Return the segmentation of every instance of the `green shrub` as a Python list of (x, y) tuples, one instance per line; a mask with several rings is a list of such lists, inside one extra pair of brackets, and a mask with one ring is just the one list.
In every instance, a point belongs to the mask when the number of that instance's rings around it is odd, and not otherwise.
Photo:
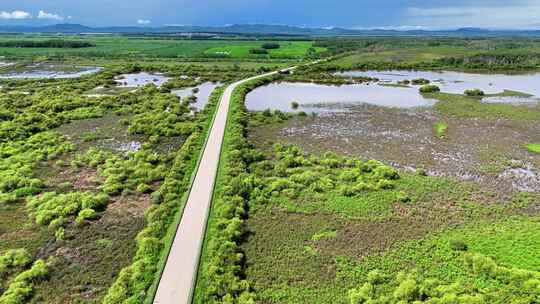
[(0, 256), (0, 279), (9, 271), (14, 268), (23, 267), (27, 266), (31, 261), (31, 257), (28, 252), (24, 249), (13, 249), (9, 250)]
[(448, 129), (448, 125), (446, 123), (442, 122), (438, 122), (434, 124), (434, 129), (437, 136), (437, 137), (442, 138), (446, 137)]
[(77, 225), (81, 225), (85, 223), (85, 221), (95, 219), (97, 216), (97, 214), (95, 210), (87, 208), (88, 209), (84, 209), (79, 212), (75, 220), (75, 221)]
[(430, 84), (430, 81), (428, 79), (420, 78), (418, 79), (414, 79), (409, 83), (412, 83), (414, 85), (426, 85)]
[(540, 154), (540, 144), (530, 144), (526, 145), (527, 150), (533, 153)]
[(468, 250), (468, 246), (466, 242), (460, 239), (454, 239), (450, 241), (450, 247), (452, 250), (459, 251), (466, 251)]
[(34, 283), (45, 278), (48, 273), (45, 262), (41, 260), (37, 260), (32, 266), (31, 269), (22, 272), (15, 277), (10, 283), (7, 289), (0, 298), (0, 304), (16, 304), (27, 303), (27, 299), (32, 295), (34, 288)]
[(467, 89), (469, 90), (465, 90), (464, 93), (465, 95), (473, 97), (480, 97), (485, 95), (484, 91), (483, 91), (479, 89)]
[(366, 303), (442, 303), (475, 304), (500, 303), (501, 299), (505, 303), (535, 303), (540, 293), (540, 272), (505, 267), (497, 265), (492, 259), (479, 254), (472, 254), (466, 253), (464, 257), (464, 265), (467, 271), (477, 280), (482, 280), (485, 288), (473, 288), (463, 282), (449, 282), (445, 283), (434, 279), (426, 278), (416, 272), (408, 273), (400, 273), (395, 277), (383, 276), (379, 273), (375, 274), (370, 273), (366, 282), (358, 288), (349, 291), (349, 300), (351, 304)]
[(279, 43), (275, 43), (269, 42), (268, 43), (264, 43), (261, 47), (261, 48), (266, 49), (278, 49), (280, 48), (280, 44)]
[(265, 55), (269, 53), (268, 50), (267, 50), (263, 48), (257, 49), (259, 48), (253, 48), (255, 49), (250, 49), (249, 52), (250, 54), (261, 55)]
[[(30, 216), (35, 219), (35, 222), (40, 225), (47, 225), (52, 228), (56, 229), (62, 226), (67, 222), (66, 217), (75, 216), (80, 214), (81, 210), (91, 210), (92, 207), (98, 210), (103, 210), (109, 201), (109, 196), (102, 193), (97, 194), (90, 192), (75, 192), (64, 194), (58, 194), (54, 192), (48, 192), (39, 197), (34, 197), (28, 200), (27, 206), (30, 212)], [(89, 213), (87, 211), (83, 214)]]
[(440, 92), (440, 88), (436, 85), (425, 85), (421, 87), (420, 87), (419, 91), (421, 92), (419, 93), (433, 93)]

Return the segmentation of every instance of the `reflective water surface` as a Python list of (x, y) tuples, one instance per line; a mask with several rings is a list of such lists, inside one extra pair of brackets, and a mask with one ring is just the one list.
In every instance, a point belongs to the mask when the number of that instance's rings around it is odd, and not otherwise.
[(347, 106), (362, 104), (369, 104), (387, 107), (406, 108), (410, 108), (432, 106), (436, 101), (422, 97), (416, 88), (390, 87), (372, 83), (370, 84), (360, 84), (336, 86), (322, 85), (310, 83), (295, 83), (284, 82), (280, 83), (273, 83), (256, 89), (248, 94), (246, 98), (246, 104), (249, 110), (257, 111), (261, 111), (269, 108), (284, 111), (293, 111), (292, 106), (292, 102), (297, 102), (299, 106), (298, 110), (309, 112), (333, 112), (346, 110)]
[(139, 72), (141, 73), (123, 74), (115, 77), (115, 81), (118, 83), (118, 87), (141, 87), (149, 84), (153, 84), (159, 87), (169, 80), (171, 78), (159, 73), (155, 73)]
[[(206, 82), (196, 87), (184, 88), (186, 89), (173, 90), (170, 92), (181, 98), (184, 98), (193, 95), (197, 97), (196, 103), (193, 103), (192, 106), (199, 110), (203, 109), (208, 102), (210, 96), (213, 90), (221, 84), (219, 83)], [(193, 89), (197, 88), (198, 92), (194, 93)]]

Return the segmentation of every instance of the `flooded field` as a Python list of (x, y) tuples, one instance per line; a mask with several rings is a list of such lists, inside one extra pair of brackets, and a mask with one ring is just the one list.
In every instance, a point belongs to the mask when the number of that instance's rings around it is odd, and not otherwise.
[(267, 148), (274, 142), (285, 142), (299, 145), (307, 151), (317, 153), (332, 151), (342, 154), (380, 160), (403, 170), (414, 171), (418, 169), (426, 170), (429, 175), (438, 176), (448, 176), (463, 181), (477, 182), (504, 195), (516, 190), (523, 191), (540, 192), (540, 156), (529, 152), (524, 147), (525, 143), (540, 141), (540, 126), (537, 122), (497, 121), (474, 119), (444, 118), (449, 130), (444, 140), (435, 135), (433, 125), (442, 119), (434, 110), (425, 108), (406, 110), (366, 105), (350, 107), (348, 112), (330, 113), (313, 118), (297, 118), (281, 124), (261, 127), (255, 130), (251, 135), (252, 140), (260, 147)]
[(134, 87), (132, 88), (141, 87), (149, 84), (153, 84), (159, 87), (169, 80), (170, 78), (160, 73), (151, 73), (141, 72), (139, 73), (127, 74), (123, 74), (115, 77), (115, 81), (118, 83), (118, 87)]
[(177, 90), (173, 90), (170, 92), (181, 98), (185, 98), (190, 96), (194, 96), (197, 98), (196, 102), (191, 105), (198, 110), (202, 110), (207, 103), (213, 90), (221, 84), (219, 83), (206, 82), (198, 86)]
[(509, 99), (503, 98), (491, 98), (491, 101), (508, 102), (523, 102), (527, 100), (537, 102), (540, 95), (540, 73), (524, 74), (479, 74), (445, 71), (440, 72), (420, 71), (368, 71), (364, 72), (358, 71), (351, 71), (336, 74), (347, 77), (358, 76), (370, 77), (379, 79), (379, 83), (392, 84), (397, 84), (416, 79), (426, 79), (440, 87), (441, 91), (448, 93), (463, 94), (465, 90), (478, 88), (488, 94), (497, 94), (507, 90), (533, 95), (529, 98), (522, 97)]
[(392, 87), (375, 84), (360, 84), (336, 86), (322, 85), (310, 83), (295, 83), (284, 82), (280, 83), (273, 83), (256, 89), (247, 95), (246, 100), (246, 104), (249, 110), (256, 111), (261, 111), (270, 108), (288, 112), (293, 111), (291, 104), (296, 101), (299, 105), (298, 110), (317, 113), (342, 111), (352, 106), (362, 104), (369, 104), (387, 107), (404, 108), (411, 108), (432, 106), (436, 101), (422, 97), (416, 89), (400, 87)]
[(10, 71), (0, 74), (0, 79), (59, 79), (76, 78), (97, 73), (103, 69), (100, 67), (86, 67), (56, 64), (42, 63), (28, 65), (16, 68)]

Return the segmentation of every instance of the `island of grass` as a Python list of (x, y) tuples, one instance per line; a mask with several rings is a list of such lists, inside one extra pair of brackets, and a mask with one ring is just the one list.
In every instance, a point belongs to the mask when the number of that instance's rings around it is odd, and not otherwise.
[(540, 144), (536, 143), (538, 144), (530, 144), (526, 145), (526, 147), (529, 151), (533, 153), (540, 154)]
[(445, 138), (447, 136), (448, 126), (446, 123), (442, 122), (436, 122), (434, 125), (434, 129), (437, 136), (437, 137), (441, 138)]

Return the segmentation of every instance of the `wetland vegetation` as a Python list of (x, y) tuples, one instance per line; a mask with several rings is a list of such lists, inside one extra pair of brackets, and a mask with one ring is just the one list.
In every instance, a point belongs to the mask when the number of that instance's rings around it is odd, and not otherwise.
[[(66, 47), (45, 46), (52, 38), (46, 35), (5, 35), (0, 38), (0, 54), (5, 56), (0, 87), (0, 303), (151, 303), (217, 105), (226, 84), (287, 66), (300, 65), (295, 71), (248, 82), (234, 92), (195, 291), (196, 303), (537, 303), (540, 295), (540, 164), (540, 92), (537, 88), (540, 44), (536, 39), (387, 38), (243, 39), (190, 40), (173, 37), (81, 36), (65, 35)], [(310, 65), (301, 65), (319, 58), (329, 59)], [(8, 47), (14, 41), (28, 47)], [(72, 40), (85, 46), (68, 47)], [(265, 50), (265, 54), (253, 54), (252, 49)]]

